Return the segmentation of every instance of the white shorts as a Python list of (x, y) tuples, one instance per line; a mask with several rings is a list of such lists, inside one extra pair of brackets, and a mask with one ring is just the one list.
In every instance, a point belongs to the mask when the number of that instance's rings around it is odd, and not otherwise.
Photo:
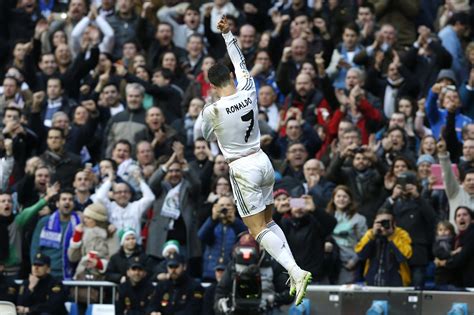
[(245, 217), (253, 215), (265, 210), (266, 206), (273, 204), (274, 169), (267, 155), (261, 150), (258, 152), (234, 161), (229, 164), (229, 172), (231, 184), (238, 211), (241, 217)]

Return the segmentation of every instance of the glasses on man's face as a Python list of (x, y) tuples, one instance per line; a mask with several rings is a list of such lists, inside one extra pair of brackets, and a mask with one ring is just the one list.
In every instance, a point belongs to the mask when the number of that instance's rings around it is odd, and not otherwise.
[(179, 169), (170, 169), (169, 168), (168, 173), (179, 173), (182, 171)]

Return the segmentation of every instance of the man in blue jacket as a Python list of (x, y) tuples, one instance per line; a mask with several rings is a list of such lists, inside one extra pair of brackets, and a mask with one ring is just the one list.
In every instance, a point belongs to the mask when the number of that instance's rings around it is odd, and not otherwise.
[(224, 196), (219, 198), (212, 208), (212, 214), (201, 227), (198, 233), (200, 240), (206, 245), (204, 253), (203, 265), (203, 278), (206, 280), (215, 281), (215, 267), (219, 264), (227, 264), (231, 257), (232, 248), (237, 240), (240, 233), (246, 231), (247, 229), (243, 222), (235, 216), (235, 206), (231, 196)]

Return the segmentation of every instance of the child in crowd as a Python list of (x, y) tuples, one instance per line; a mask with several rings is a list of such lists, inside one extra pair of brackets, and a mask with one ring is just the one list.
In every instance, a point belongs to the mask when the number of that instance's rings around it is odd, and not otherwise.
[[(110, 235), (108, 231), (107, 210), (101, 203), (93, 203), (84, 209), (83, 218), (83, 223), (76, 226), (68, 252), (68, 256), (71, 262), (78, 262), (79, 264), (76, 270), (75, 279), (81, 274), (86, 271), (92, 274), (101, 274), (105, 273), (108, 258), (119, 249), (118, 242), (114, 234)], [(93, 266), (92, 262), (96, 264)]]
[[(436, 236), (435, 241), (433, 245), (433, 253), (434, 257), (443, 260), (447, 260), (451, 255), (453, 249), (455, 234), (455, 230), (453, 225), (449, 221), (445, 220), (438, 223), (436, 229)], [(453, 277), (452, 272), (445, 267), (440, 266), (436, 268), (435, 275), (435, 281), (436, 285), (446, 285), (453, 282)]]

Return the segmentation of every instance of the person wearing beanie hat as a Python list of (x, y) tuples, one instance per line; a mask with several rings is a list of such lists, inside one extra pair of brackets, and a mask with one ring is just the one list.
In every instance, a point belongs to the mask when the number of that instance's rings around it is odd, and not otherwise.
[(151, 275), (154, 269), (156, 268), (153, 263), (153, 269), (151, 259), (146, 255), (142, 247), (137, 244), (137, 237), (135, 230), (131, 228), (127, 228), (119, 231), (118, 233), (121, 246), (119, 250), (112, 255), (108, 264), (105, 279), (108, 281), (114, 282), (118, 284), (126, 282), (126, 275), (131, 263), (137, 259), (137, 258), (145, 264), (146, 270), (148, 275)]
[(451, 69), (442, 69), (439, 73), (436, 82), (439, 83), (443, 83), (446, 85), (453, 85), (457, 86), (458, 81), (457, 83), (456, 77), (454, 73)]
[(123, 246), (127, 236), (132, 235), (133, 235), (136, 240), (137, 234), (135, 230), (131, 228), (126, 228), (121, 230), (120, 230), (118, 234), (120, 242), (120, 246)]
[(162, 252), (162, 256), (166, 258), (171, 254), (180, 254), (180, 250), (179, 247), (180, 245), (178, 241), (174, 240), (169, 240), (164, 244)]
[(434, 158), (431, 155), (427, 154), (423, 154), (422, 156), (421, 154), (417, 160), (417, 164), (416, 162), (417, 167), (421, 165), (420, 164), (424, 163), (428, 163), (429, 165), (436, 164), (436, 162)]
[[(83, 261), (85, 256), (91, 252), (96, 252), (99, 257), (108, 257), (113, 253), (117, 251), (119, 243), (115, 234), (108, 234), (107, 210), (102, 203), (93, 203), (84, 209), (83, 223), (77, 225), (74, 231), (67, 254), (71, 262), (78, 262)], [(101, 271), (104, 272), (106, 265), (102, 265)]]
[(84, 216), (99, 222), (107, 222), (108, 219), (107, 214), (107, 210), (104, 205), (98, 202), (97, 202), (88, 206), (83, 212)]
[(433, 135), (436, 139), (440, 139), (442, 127), (446, 125), (448, 115), (454, 115), (454, 123), (457, 134), (458, 140), (462, 142), (462, 135), (461, 130), (466, 125), (472, 123), (472, 119), (461, 113), (460, 108), (462, 106), (459, 93), (455, 85), (447, 85), (446, 82), (441, 82), (433, 85), (428, 94), (425, 105), (426, 116), (427, 116)]

